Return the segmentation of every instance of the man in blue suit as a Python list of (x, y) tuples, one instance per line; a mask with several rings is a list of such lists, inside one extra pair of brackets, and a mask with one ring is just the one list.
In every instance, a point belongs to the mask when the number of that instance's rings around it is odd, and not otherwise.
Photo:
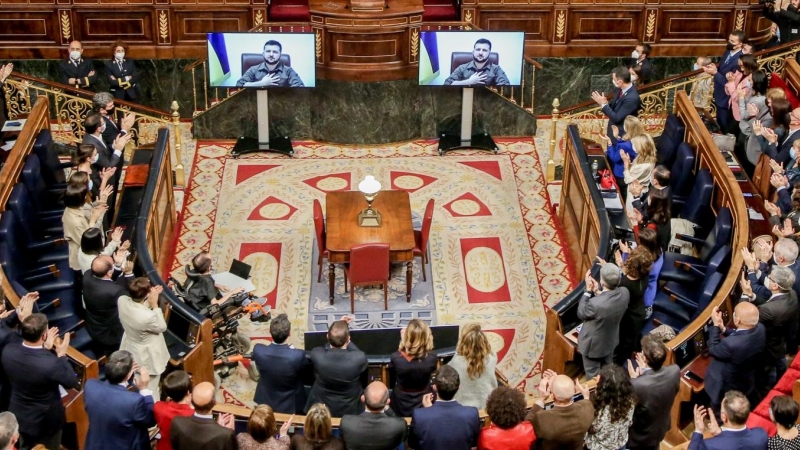
[[(766, 335), (764, 326), (759, 323), (759, 310), (754, 304), (747, 302), (740, 302), (735, 308), (733, 314), (733, 321), (736, 328), (726, 330), (720, 310), (715, 306), (712, 316), (712, 325), (709, 329), (708, 351), (712, 358), (706, 371), (704, 387), (711, 400), (711, 408), (718, 413), (724, 394), (730, 390), (736, 390), (748, 395), (752, 394), (754, 387), (755, 370), (759, 366), (760, 356), (765, 347)], [(720, 334), (724, 335), (724, 339), (720, 339)]]
[(310, 363), (303, 350), (296, 349), (287, 342), (291, 331), (291, 324), (286, 314), (280, 314), (272, 319), (270, 326), (270, 333), (274, 342), (270, 345), (256, 344), (253, 349), (252, 358), (260, 375), (254, 398), (255, 403), (270, 405), (275, 412), (290, 414), (302, 414), (306, 401), (306, 397), (301, 375), (304, 370), (310, 368)]
[[(152, 393), (148, 388), (150, 377), (145, 367), (135, 365), (131, 353), (121, 349), (111, 354), (105, 366), (106, 382), (95, 379), (88, 380), (84, 389), (85, 408), (89, 419), (89, 428), (85, 444), (85, 450), (117, 449), (122, 450), (147, 450), (151, 448), (148, 432), (148, 428), (156, 424), (153, 411), (154, 403)], [(139, 374), (133, 380), (139, 392), (127, 391), (127, 383), (137, 370)]]
[(439, 449), (458, 450), (469, 450), (477, 445), (477, 440), (480, 429), (478, 410), (473, 407), (463, 406), (453, 399), (459, 387), (460, 383), (458, 372), (449, 365), (444, 365), (437, 371), (434, 385), (437, 395), (437, 401), (433, 403), (433, 394), (427, 394), (423, 399), (423, 408), (418, 408), (413, 411), (409, 441), (409, 445), (416, 450), (435, 450)]
[(745, 34), (741, 31), (735, 31), (730, 34), (725, 52), (722, 57), (718, 66), (714, 64), (710, 64), (704, 68), (705, 72), (714, 77), (713, 99), (716, 106), (717, 112), (716, 119), (718, 124), (724, 133), (734, 124), (733, 116), (729, 106), (730, 97), (725, 90), (725, 86), (728, 81), (732, 79), (734, 71), (738, 70), (738, 62), (742, 52), (742, 48), (746, 40)]
[[(637, 116), (641, 105), (640, 97), (634, 85), (632, 84), (630, 72), (626, 67), (620, 66), (612, 71), (612, 82), (615, 87), (612, 96), (610, 100), (605, 97), (605, 93), (591, 92), (592, 99), (601, 107), (601, 111), (609, 118), (608, 122), (606, 135), (612, 140), (612, 144), (616, 144), (617, 139), (614, 134), (618, 134), (620, 137), (625, 135), (624, 124), (624, 118), (630, 115)], [(618, 129), (618, 133), (614, 133), (612, 129), (615, 125)]]
[[(745, 426), (750, 412), (750, 404), (745, 395), (738, 391), (733, 390), (726, 393), (722, 405), (721, 418), (724, 425), (720, 428), (711, 409), (696, 405), (694, 409), (695, 430), (691, 439), (688, 450), (767, 450), (768, 436), (762, 428), (756, 428), (750, 429)], [(709, 419), (708, 431), (715, 437), (703, 440), (703, 434), (706, 430), (704, 420), (707, 415)]]

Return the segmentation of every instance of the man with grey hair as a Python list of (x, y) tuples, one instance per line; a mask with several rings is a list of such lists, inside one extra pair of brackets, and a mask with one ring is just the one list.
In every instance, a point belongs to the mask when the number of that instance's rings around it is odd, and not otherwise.
[[(757, 373), (756, 388), (759, 395), (763, 398), (787, 369), (787, 365), (785, 356), (787, 352), (787, 343), (796, 333), (798, 317), (798, 300), (796, 292), (792, 289), (795, 279), (795, 274), (787, 267), (774, 265), (764, 279), (764, 288), (769, 290), (770, 294), (769, 298), (758, 305), (759, 321), (765, 328), (766, 338), (762, 369)], [(744, 295), (751, 296), (752, 292), (746, 279), (741, 282)]]
[(765, 238), (757, 238), (754, 242), (755, 252), (751, 252), (745, 247), (741, 251), (745, 265), (747, 269), (746, 279), (740, 283), (743, 290), (743, 298), (758, 305), (762, 304), (774, 294), (766, 285), (766, 279), (770, 272), (770, 264), (775, 264), (771, 267), (786, 267), (795, 275), (791, 286), (795, 293), (800, 292), (800, 265), (796, 261), (800, 251), (797, 244), (794, 240), (786, 238), (779, 239), (773, 246), (770, 240)]
[(19, 424), (14, 414), (8, 411), (0, 413), (0, 450), (13, 450), (17, 441), (19, 440)]
[(591, 271), (587, 271), (585, 279), (585, 292), (580, 301), (577, 313), (579, 319), (584, 321), (578, 339), (578, 349), (582, 355), (584, 367), (587, 379), (593, 378), (603, 365), (612, 363), (613, 352), (619, 342), (619, 325), (628, 305), (630, 297), (628, 290), (620, 285), (622, 273), (619, 267), (610, 263), (605, 263), (600, 268), (600, 283), (592, 278)]
[[(99, 92), (93, 96), (92, 102), (94, 109), (100, 113), (105, 123), (105, 128), (102, 134), (102, 138), (107, 147), (112, 147), (114, 141), (118, 136), (128, 134), (135, 121), (135, 117), (133, 113), (129, 113), (120, 118), (115, 112), (114, 96), (108, 92)], [(118, 175), (121, 170), (118, 166)]]
[(366, 405), (366, 411), (359, 415), (344, 415), (341, 420), (340, 430), (348, 450), (358, 450), (362, 449), (377, 450), (383, 449), (388, 450), (396, 449), (405, 440), (406, 430), (406, 424), (403, 419), (386, 415), (390, 401), (388, 388), (381, 381), (376, 381), (369, 384), (361, 397), (361, 401)]

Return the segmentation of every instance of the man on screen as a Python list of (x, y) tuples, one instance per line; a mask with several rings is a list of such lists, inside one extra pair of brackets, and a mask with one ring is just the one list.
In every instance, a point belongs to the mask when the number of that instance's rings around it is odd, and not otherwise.
[(462, 65), (456, 68), (448, 78), (444, 81), (444, 85), (466, 86), (483, 85), (492, 86), (511, 85), (504, 71), (497, 64), (492, 64), (489, 60), (492, 43), (487, 39), (481, 38), (475, 42), (473, 50), (473, 61)]
[(265, 43), (263, 50), (263, 55), (265, 62), (249, 68), (236, 83), (236, 87), (268, 87), (272, 86), (285, 87), (304, 87), (303, 82), (295, 71), (281, 62), (282, 45), (278, 41), (270, 40)]

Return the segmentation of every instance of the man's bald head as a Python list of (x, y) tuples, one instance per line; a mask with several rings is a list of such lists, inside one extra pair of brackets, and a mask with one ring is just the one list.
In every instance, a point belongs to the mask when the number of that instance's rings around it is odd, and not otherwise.
[(374, 381), (367, 386), (363, 395), (365, 404), (368, 410), (377, 412), (381, 412), (384, 410), (389, 398), (389, 393), (385, 383), (378, 381)]
[(215, 404), (215, 388), (213, 384), (209, 382), (202, 382), (197, 384), (192, 391), (192, 403), (197, 413), (203, 415), (210, 414)]
[(557, 375), (553, 380), (551, 386), (551, 391), (556, 401), (562, 402), (567, 401), (572, 399), (575, 393), (575, 385), (572, 379), (567, 376), (562, 374), (563, 375)]
[(758, 323), (759, 319), (759, 312), (757, 307), (751, 303), (747, 302), (741, 302), (735, 307), (734, 311), (735, 319), (738, 319), (738, 327), (741, 328), (747, 329), (755, 327)]
[(113, 269), (113, 260), (110, 256), (104, 255), (100, 255), (95, 258), (92, 262), (91, 269), (93, 275), (99, 278), (103, 278), (107, 276), (109, 272)]

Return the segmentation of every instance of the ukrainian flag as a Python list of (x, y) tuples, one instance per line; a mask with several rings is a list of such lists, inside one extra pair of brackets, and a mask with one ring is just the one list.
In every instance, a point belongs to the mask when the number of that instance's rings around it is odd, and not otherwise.
[(231, 77), (230, 64), (229, 64), (224, 35), (223, 33), (208, 33), (209, 57), (209, 76), (212, 86), (220, 86)]
[(428, 85), (439, 76), (440, 71), (439, 64), (437, 36), (437, 32), (421, 32), (422, 51), (420, 55), (419, 70), (419, 85)]

